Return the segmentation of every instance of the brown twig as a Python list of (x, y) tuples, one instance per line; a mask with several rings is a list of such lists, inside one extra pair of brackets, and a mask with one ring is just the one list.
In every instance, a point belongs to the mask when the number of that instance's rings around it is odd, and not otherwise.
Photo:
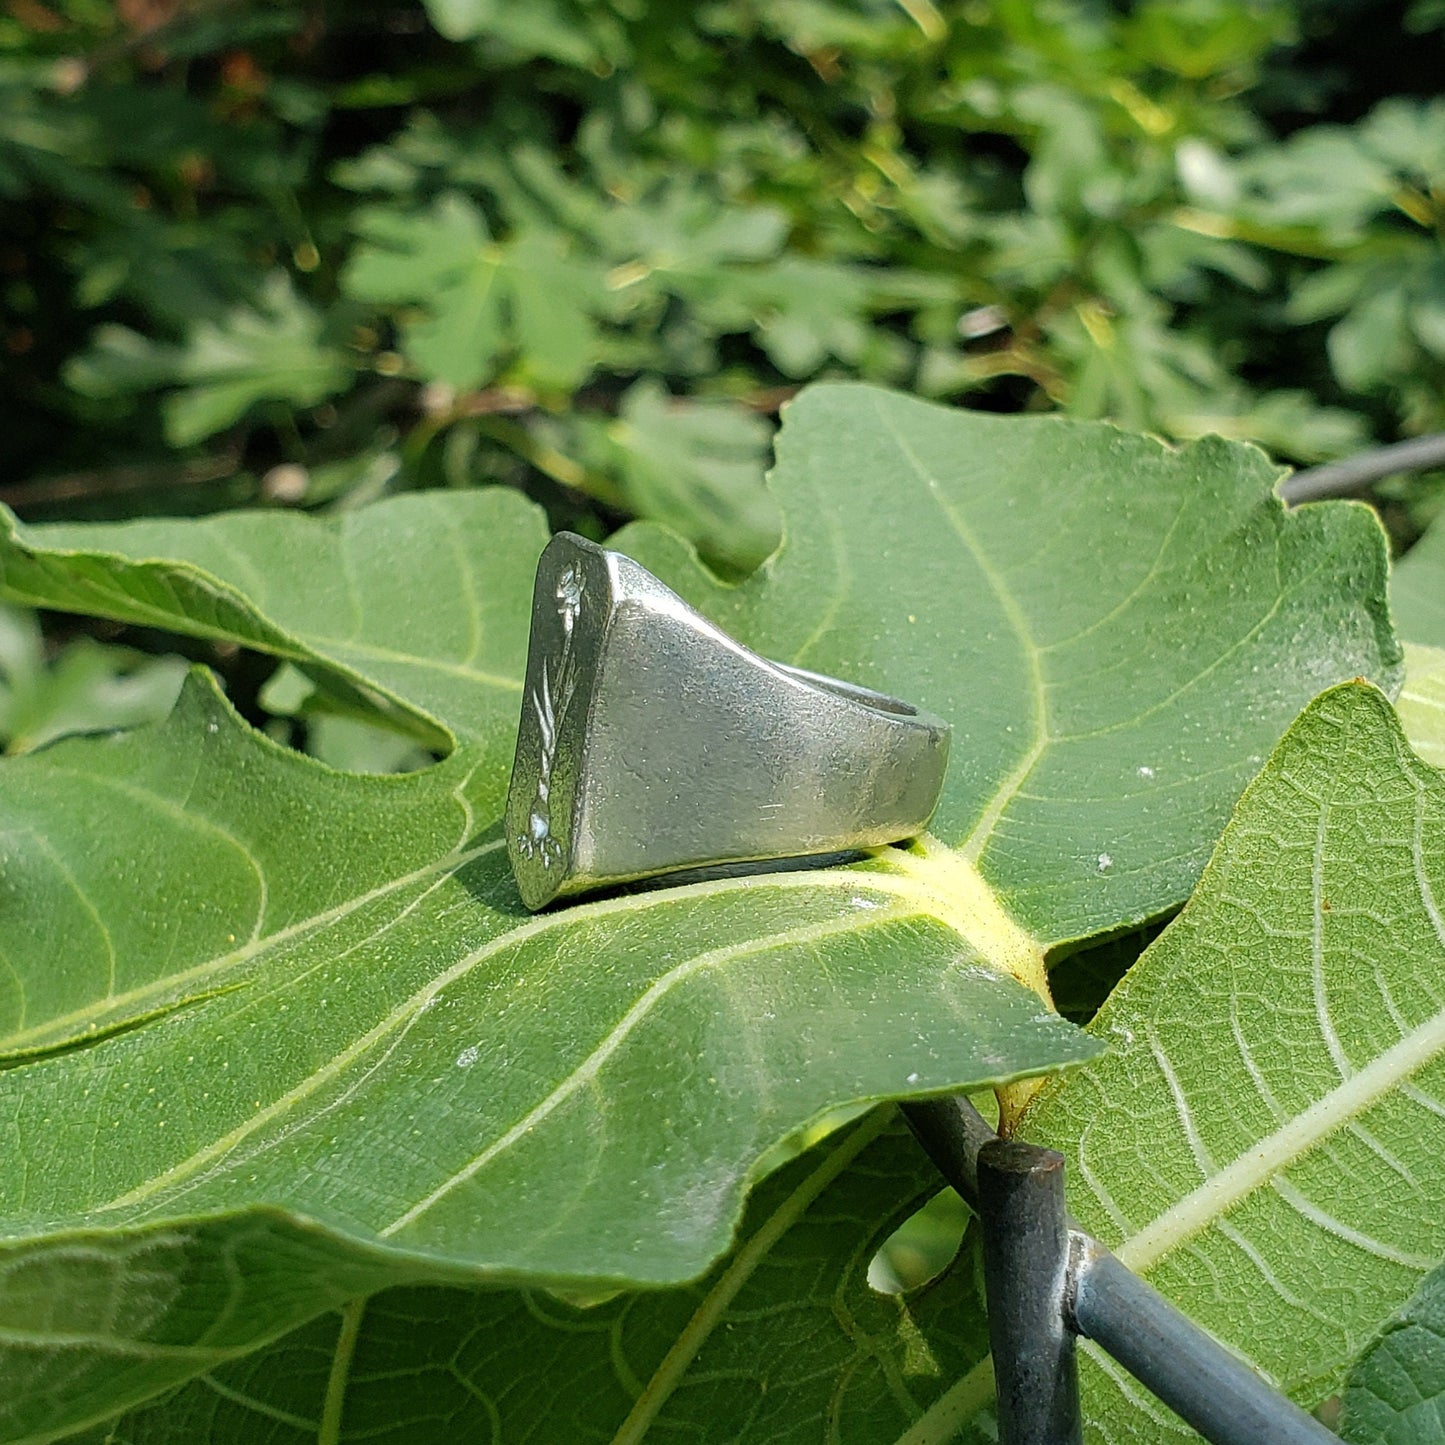
[(16, 509), (76, 500), (117, 495), (169, 486), (195, 485), (232, 476), (240, 470), (240, 455), (234, 452), (199, 459), (179, 465), (147, 464), (125, 466), (103, 471), (89, 470), (44, 477), (9, 487), (0, 487), (0, 504)]

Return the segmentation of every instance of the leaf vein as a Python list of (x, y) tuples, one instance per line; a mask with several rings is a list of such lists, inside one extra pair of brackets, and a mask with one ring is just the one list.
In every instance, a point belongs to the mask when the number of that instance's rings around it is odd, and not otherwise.
[(813, 923), (752, 938), (699, 953), (684, 960), (654, 980), (581, 1063), (544, 1098), (513, 1125), (428, 1194), (378, 1231), (381, 1238), (390, 1238), (419, 1219), (456, 1188), (470, 1180), (495, 1158), (510, 1148), (582, 1088), (593, 1083), (605, 1063), (678, 983), (712, 966), (783, 947), (809, 943), (843, 932), (856, 932), (909, 917), (906, 909), (890, 908), (877, 911), (865, 920), (850, 916), (824, 923)]
[(884, 1131), (890, 1121), (889, 1111), (879, 1110), (829, 1153), (820, 1166), (800, 1182), (779, 1207), (745, 1243), (711, 1287), (654, 1372), (613, 1439), (613, 1445), (631, 1445), (642, 1440), (735, 1297), (775, 1245), (837, 1176)]
[(991, 798), (984, 804), (975, 825), (958, 849), (970, 862), (979, 859), (1003, 813), (1028, 778), (1050, 742), (1047, 685), (1041, 663), (1041, 656), (1025, 613), (968, 524), (943, 493), (937, 478), (931, 474), (879, 400), (875, 402), (877, 413), (899, 449), (938, 506), (994, 594), (1005, 617), (1018, 638), (1029, 672), (1034, 728), (1032, 741), (1010, 773), (1001, 781)]
[(1207, 1227), (1297, 1159), (1304, 1156), (1445, 1051), (1445, 1009), (1419, 1024), (1411, 1033), (1249, 1149), (1119, 1245), (1115, 1252), (1129, 1267), (1140, 1272)]

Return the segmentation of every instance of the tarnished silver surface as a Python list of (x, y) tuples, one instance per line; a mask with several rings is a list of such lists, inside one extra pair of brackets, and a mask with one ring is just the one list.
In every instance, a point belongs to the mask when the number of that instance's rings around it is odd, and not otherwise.
[(508, 850), (524, 903), (537, 910), (557, 898), (668, 872), (718, 864), (830, 853), (889, 843), (920, 833), (937, 803), (946, 767), (949, 727), (940, 719), (870, 690), (769, 661), (739, 645), (634, 561), (568, 533), (559, 533), (542, 553), (536, 579), (523, 708), (506, 816)]

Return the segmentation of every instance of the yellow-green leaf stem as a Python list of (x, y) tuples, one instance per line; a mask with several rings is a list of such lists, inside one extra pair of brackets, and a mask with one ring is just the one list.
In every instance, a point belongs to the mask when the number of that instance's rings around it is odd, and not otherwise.
[[(906, 851), (887, 850), (887, 862), (917, 884), (929, 910), (974, 947), (989, 966), (1013, 978), (1037, 993), (1049, 1009), (1054, 1009), (1042, 946), (1011, 917), (965, 852), (950, 849), (927, 834)], [(1005, 1134), (1011, 1133), (1040, 1083), (1036, 1079), (1004, 1085), (996, 1090), (1000, 1112), (999, 1129)]]
[(1027, 986), (1052, 1007), (1043, 946), (1010, 915), (974, 864), (967, 857), (926, 834), (905, 850), (890, 849), (879, 855), (887, 868), (911, 880), (921, 904), (970, 944), (990, 966)]

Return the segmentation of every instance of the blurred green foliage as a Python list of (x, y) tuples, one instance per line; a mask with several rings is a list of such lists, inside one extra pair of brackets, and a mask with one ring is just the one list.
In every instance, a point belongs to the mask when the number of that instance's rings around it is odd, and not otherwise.
[(26, 752), (63, 736), (134, 726), (168, 713), (175, 702), (186, 673), (186, 661), (176, 656), (156, 657), (135, 649), (104, 644), (89, 637), (78, 637), (49, 659), (37, 617), (27, 610), (0, 603), (0, 733), (10, 754)]
[(1, 497), (31, 517), (110, 517), (245, 505), (346, 507), (401, 489), (509, 482), (544, 501), (556, 522), (598, 535), (629, 514), (677, 526), (722, 570), (747, 571), (775, 545), (778, 521), (761, 481), (773, 416), (797, 385), (821, 375), (859, 376), (995, 411), (1058, 408), (1180, 438), (1218, 430), (1303, 464), (1445, 424), (1445, 110), (1435, 91), (1445, 5), (1358, 0), (592, 0), (7, 0), (0, 15), (0, 380), (8, 401)]

